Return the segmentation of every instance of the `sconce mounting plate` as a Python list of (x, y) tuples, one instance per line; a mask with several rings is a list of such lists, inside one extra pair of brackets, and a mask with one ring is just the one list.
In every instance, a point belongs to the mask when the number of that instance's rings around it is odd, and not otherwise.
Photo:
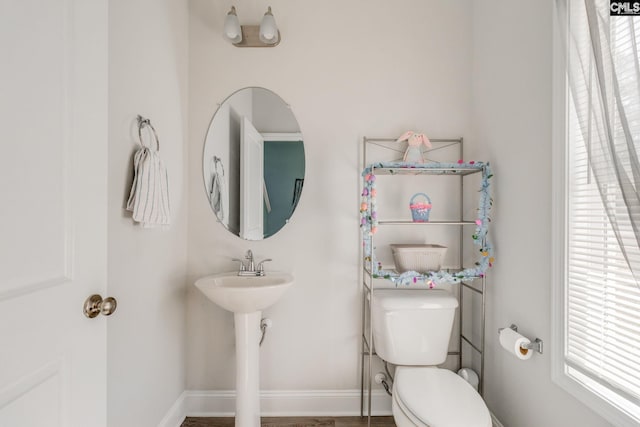
[(279, 44), (281, 39), (279, 29), (278, 32), (278, 41), (273, 44), (267, 44), (262, 42), (259, 37), (260, 29), (260, 25), (241, 25), (242, 36), (242, 40), (238, 43), (233, 43), (234, 46), (239, 47), (274, 47)]

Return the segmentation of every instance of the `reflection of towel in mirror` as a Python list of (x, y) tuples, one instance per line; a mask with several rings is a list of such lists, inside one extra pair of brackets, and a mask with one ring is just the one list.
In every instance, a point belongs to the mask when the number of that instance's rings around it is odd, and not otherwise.
[(219, 221), (224, 221), (224, 212), (223, 193), (226, 188), (224, 178), (224, 169), (219, 158), (214, 156), (213, 160), (212, 177), (209, 192), (209, 202), (216, 216)]
[(134, 159), (134, 179), (126, 209), (132, 212), (134, 221), (139, 222), (144, 227), (164, 226), (170, 224), (170, 210), (167, 172), (158, 152), (144, 146), (136, 152)]

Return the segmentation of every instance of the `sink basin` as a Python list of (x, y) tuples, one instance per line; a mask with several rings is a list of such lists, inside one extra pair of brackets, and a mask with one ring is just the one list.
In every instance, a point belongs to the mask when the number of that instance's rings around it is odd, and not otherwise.
[(225, 273), (203, 277), (195, 282), (195, 286), (203, 292), (212, 302), (229, 311), (236, 313), (250, 313), (262, 311), (278, 301), (285, 292), (293, 283), (293, 276), (287, 273), (277, 272), (269, 272), (264, 276), (239, 276), (235, 273)]

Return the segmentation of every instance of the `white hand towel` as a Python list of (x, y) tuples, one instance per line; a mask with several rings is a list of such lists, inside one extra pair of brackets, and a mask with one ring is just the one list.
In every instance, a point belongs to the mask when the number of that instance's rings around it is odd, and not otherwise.
[(133, 219), (144, 227), (166, 226), (170, 224), (170, 210), (167, 171), (157, 151), (144, 146), (134, 154), (134, 179), (127, 205), (127, 210), (133, 212)]
[(225, 211), (226, 187), (224, 172), (224, 168), (220, 159), (214, 156), (212, 159), (212, 177), (210, 186), (209, 199), (210, 204), (218, 220), (226, 224)]

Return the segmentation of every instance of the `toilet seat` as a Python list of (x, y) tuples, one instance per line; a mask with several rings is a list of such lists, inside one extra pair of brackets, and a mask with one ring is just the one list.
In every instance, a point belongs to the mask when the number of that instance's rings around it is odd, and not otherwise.
[(481, 397), (466, 381), (451, 371), (434, 367), (412, 367), (398, 366), (396, 370), (394, 381), (393, 393), (394, 403), (398, 405), (406, 417), (414, 424), (419, 426), (440, 427), (491, 427), (492, 423), (489, 411)]

